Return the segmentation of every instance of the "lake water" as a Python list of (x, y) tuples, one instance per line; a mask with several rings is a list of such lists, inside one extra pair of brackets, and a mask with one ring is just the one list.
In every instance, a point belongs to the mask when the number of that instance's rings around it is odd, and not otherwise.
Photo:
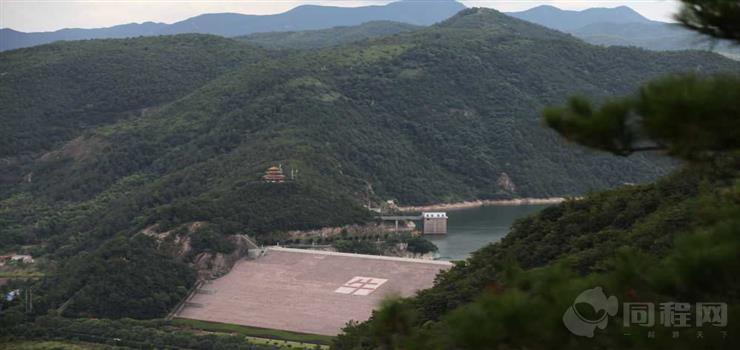
[(439, 248), (439, 260), (461, 260), (467, 258), (471, 253), (488, 244), (501, 240), (508, 232), (513, 222), (517, 219), (538, 212), (549, 205), (521, 205), (519, 206), (484, 206), (476, 208), (448, 211), (448, 234), (438, 236), (430, 235), (424, 236)]

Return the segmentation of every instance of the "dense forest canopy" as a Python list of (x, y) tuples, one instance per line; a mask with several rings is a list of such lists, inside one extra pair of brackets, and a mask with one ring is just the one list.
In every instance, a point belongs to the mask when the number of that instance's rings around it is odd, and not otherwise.
[(0, 54), (0, 121), (4, 127), (0, 130), (0, 157), (12, 159), (27, 156), (37, 156), (39, 151), (48, 151), (94, 127), (113, 123), (122, 118), (143, 114), (147, 108), (154, 108), (183, 96), (233, 68), (256, 61), (265, 56), (264, 51), (256, 47), (215, 36), (189, 34), (187, 35), (117, 40), (97, 40), (56, 43), (33, 48), (9, 51)]

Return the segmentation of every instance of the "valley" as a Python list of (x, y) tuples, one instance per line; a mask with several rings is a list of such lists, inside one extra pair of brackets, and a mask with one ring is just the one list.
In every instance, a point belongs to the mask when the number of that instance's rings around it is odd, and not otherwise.
[[(620, 184), (646, 182), (672, 169), (672, 161), (656, 156), (614, 157), (563, 143), (536, 121), (537, 108), (576, 92), (598, 97), (608, 93), (626, 93), (639, 82), (659, 74), (684, 70), (688, 61), (699, 59), (705, 61), (698, 73), (734, 69), (738, 64), (707, 52), (653, 53), (634, 49), (593, 47), (561, 34), (518, 21), (492, 11), (467, 11), (432, 28), (363, 43), (265, 60), (266, 54), (236, 42), (223, 41), (238, 51), (231, 62), (253, 61), (142, 116), (109, 118), (78, 137), (80, 128), (61, 123), (57, 132), (87, 151), (84, 159), (58, 152), (56, 157), (29, 156), (9, 158), (11, 166), (5, 168), (0, 217), (14, 223), (4, 227), (4, 240), (24, 244), (21, 233), (33, 225), (40, 236), (53, 234), (62, 246), (71, 234), (103, 238), (122, 231), (133, 232), (156, 222), (166, 228), (207, 218), (227, 233), (245, 230), (259, 234), (274, 230), (307, 229), (367, 221), (362, 202), (395, 199), (403, 205), (472, 200), (575, 195)], [(302, 174), (297, 182), (274, 186), (256, 181), (265, 168), (277, 162)], [(30, 123), (6, 129), (6, 133), (28, 134), (25, 149), (47, 147)], [(557, 63), (538, 51), (545, 47), (562, 53), (563, 61)], [(92, 95), (76, 103), (96, 106), (109, 97)], [(135, 52), (153, 40), (190, 40), (179, 36), (174, 39), (141, 39), (144, 43), (128, 47)], [(2, 104), (9, 119), (21, 99)], [(504, 174), (514, 186), (501, 187), (497, 184)], [(14, 219), (25, 212), (32, 213), (21, 221)], [(528, 60), (514, 59), (527, 51)], [(208, 37), (196, 36), (194, 40), (208, 42)], [(64, 150), (64, 140), (52, 146)], [(526, 78), (519, 73), (529, 66)], [(40, 123), (49, 114), (38, 114)], [(620, 78), (604, 84), (605, 78)], [(157, 95), (141, 91), (150, 98)]]
[[(159, 22), (35, 33), (0, 30), (0, 348), (301, 349), (378, 350), (382, 349), (731, 348), (735, 338), (738, 297), (740, 193), (738, 189), (740, 62), (733, 59), (740, 36), (731, 22), (708, 23), (692, 0), (682, 0), (677, 25), (653, 21), (627, 7), (571, 11), (541, 5), (522, 12), (502, 12), (489, 8), (468, 8), (453, 0), (430, 3), (404, 0), (387, 4), (351, 7), (304, 5), (276, 14), (206, 13), (169, 24)], [(698, 313), (703, 304), (720, 305), (682, 329), (665, 320), (626, 335), (631, 313), (617, 307), (619, 303), (685, 304)], [(570, 326), (563, 312), (600, 319), (589, 333)], [(609, 305), (581, 314), (593, 291), (604, 291)], [(716, 53), (689, 42), (700, 33), (718, 40)]]

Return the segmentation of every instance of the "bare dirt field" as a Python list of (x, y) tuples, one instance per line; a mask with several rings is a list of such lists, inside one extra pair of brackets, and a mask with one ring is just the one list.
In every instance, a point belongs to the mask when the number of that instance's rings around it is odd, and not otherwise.
[(439, 271), (452, 267), (449, 262), (419, 260), (281, 248), (270, 248), (265, 255), (256, 260), (244, 260), (237, 263), (230, 273), (203, 286), (200, 292), (194, 295), (177, 317), (325, 335), (336, 335), (349, 320), (362, 321), (368, 319), (373, 309), (388, 295), (410, 296), (420, 289), (431, 287), (435, 276)]

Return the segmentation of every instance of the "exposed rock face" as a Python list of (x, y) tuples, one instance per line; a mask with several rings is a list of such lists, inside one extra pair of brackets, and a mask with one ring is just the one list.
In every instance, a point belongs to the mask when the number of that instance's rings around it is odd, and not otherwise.
[(40, 157), (40, 161), (44, 162), (61, 159), (71, 159), (77, 162), (80, 162), (92, 159), (95, 155), (97, 153), (106, 147), (109, 144), (100, 137), (95, 136), (86, 138), (87, 137), (80, 136), (68, 142), (58, 150), (52, 151), (44, 154)]
[(502, 172), (499, 177), (497, 181), (497, 186), (502, 190), (509, 193), (513, 193), (516, 192), (516, 187), (515, 185), (507, 173), (503, 172)]
[(233, 235), (226, 238), (234, 244), (236, 248), (233, 252), (228, 254), (207, 252), (203, 252), (196, 255), (193, 259), (193, 264), (198, 271), (198, 275), (199, 279), (210, 279), (217, 278), (224, 275), (229, 272), (236, 262), (243, 257), (248, 255), (248, 249), (253, 248), (249, 240), (246, 235)]
[(180, 228), (167, 231), (160, 232), (158, 225), (153, 225), (144, 229), (139, 233), (155, 238), (159, 243), (158, 250), (177, 259), (185, 259), (188, 253), (192, 250), (189, 234), (198, 228), (200, 223), (191, 223), (183, 226), (184, 229)]
[(228, 254), (205, 251), (192, 256), (192, 248), (190, 240), (190, 235), (206, 224), (199, 222), (193, 222), (169, 231), (159, 232), (156, 225), (145, 228), (141, 233), (157, 239), (159, 243), (159, 250), (171, 256), (176, 259), (180, 259), (190, 263), (197, 271), (199, 280), (204, 280), (216, 278), (222, 276), (230, 271), (234, 264), (240, 259), (247, 256), (248, 250), (256, 248), (246, 235), (232, 235), (225, 238), (235, 245), (234, 251)]
[(299, 238), (322, 237), (330, 237), (335, 236), (341, 234), (343, 227), (327, 227), (313, 230), (298, 230), (288, 231), (288, 236), (291, 238)]
[(319, 237), (324, 238), (337, 236), (342, 234), (342, 232), (349, 232), (355, 234), (361, 235), (365, 233), (376, 233), (382, 230), (381, 226), (374, 224), (367, 224), (363, 225), (353, 224), (340, 227), (328, 227), (312, 230), (295, 230), (286, 232), (291, 239), (302, 238), (314, 238)]

